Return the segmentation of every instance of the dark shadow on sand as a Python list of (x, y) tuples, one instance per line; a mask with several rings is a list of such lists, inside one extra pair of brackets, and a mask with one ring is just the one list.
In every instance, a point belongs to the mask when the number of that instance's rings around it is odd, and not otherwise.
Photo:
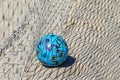
[(73, 56), (68, 56), (65, 62), (63, 62), (63, 65), (62, 63), (59, 67), (58, 65), (59, 68), (64, 67), (68, 67), (73, 65), (76, 59), (77, 58), (71, 57)]
[(73, 56), (68, 56), (65, 62), (62, 62), (64, 63), (56, 67), (49, 67), (45, 66), (45, 67), (50, 68), (60, 68), (65, 67), (69, 67), (73, 65), (76, 59), (77, 58), (71, 57)]

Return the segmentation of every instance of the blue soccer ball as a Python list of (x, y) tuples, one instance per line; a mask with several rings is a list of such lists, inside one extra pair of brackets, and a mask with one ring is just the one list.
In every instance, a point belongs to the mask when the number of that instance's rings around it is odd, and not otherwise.
[(68, 55), (68, 48), (67, 44), (63, 38), (57, 35), (51, 34), (48, 35), (43, 37), (42, 37), (40, 41), (38, 43), (36, 49), (36, 54), (41, 63), (45, 66), (52, 67), (61, 65), (66, 59)]

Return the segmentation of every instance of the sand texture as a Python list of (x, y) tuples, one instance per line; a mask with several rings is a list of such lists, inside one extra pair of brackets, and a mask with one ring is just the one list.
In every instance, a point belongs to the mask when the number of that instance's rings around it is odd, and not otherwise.
[[(120, 80), (120, 0), (1, 0), (0, 3), (0, 80)], [(69, 56), (67, 60), (64, 64), (59, 67), (55, 68), (47, 68), (41, 65), (36, 56), (35, 49), (36, 44), (42, 36), (49, 34), (50, 33), (56, 34), (63, 37), (67, 42), (69, 49)]]

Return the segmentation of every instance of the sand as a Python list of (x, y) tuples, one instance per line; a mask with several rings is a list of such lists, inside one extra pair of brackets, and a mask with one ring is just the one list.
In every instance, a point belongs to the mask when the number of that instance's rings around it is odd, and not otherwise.
[[(120, 80), (120, 1), (118, 0), (61, 0), (21, 0), (17, 1), (13, 0), (2, 0), (0, 3), (0, 60), (0, 80), (57, 80), (86, 80)], [(42, 36), (49, 34), (50, 33), (56, 34), (63, 37), (67, 42), (69, 49), (69, 56), (67, 60), (64, 64), (59, 67), (53, 68), (47, 68), (41, 65), (36, 56), (35, 50), (36, 44)]]

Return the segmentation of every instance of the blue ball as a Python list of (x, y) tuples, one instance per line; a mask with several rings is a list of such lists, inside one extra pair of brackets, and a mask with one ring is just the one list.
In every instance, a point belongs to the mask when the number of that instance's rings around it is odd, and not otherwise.
[(48, 35), (43, 37), (42, 37), (40, 41), (38, 43), (36, 49), (36, 53), (37, 57), (44, 66), (52, 67), (61, 65), (66, 59), (68, 55), (68, 48), (67, 44), (63, 38), (57, 35), (51, 34)]

